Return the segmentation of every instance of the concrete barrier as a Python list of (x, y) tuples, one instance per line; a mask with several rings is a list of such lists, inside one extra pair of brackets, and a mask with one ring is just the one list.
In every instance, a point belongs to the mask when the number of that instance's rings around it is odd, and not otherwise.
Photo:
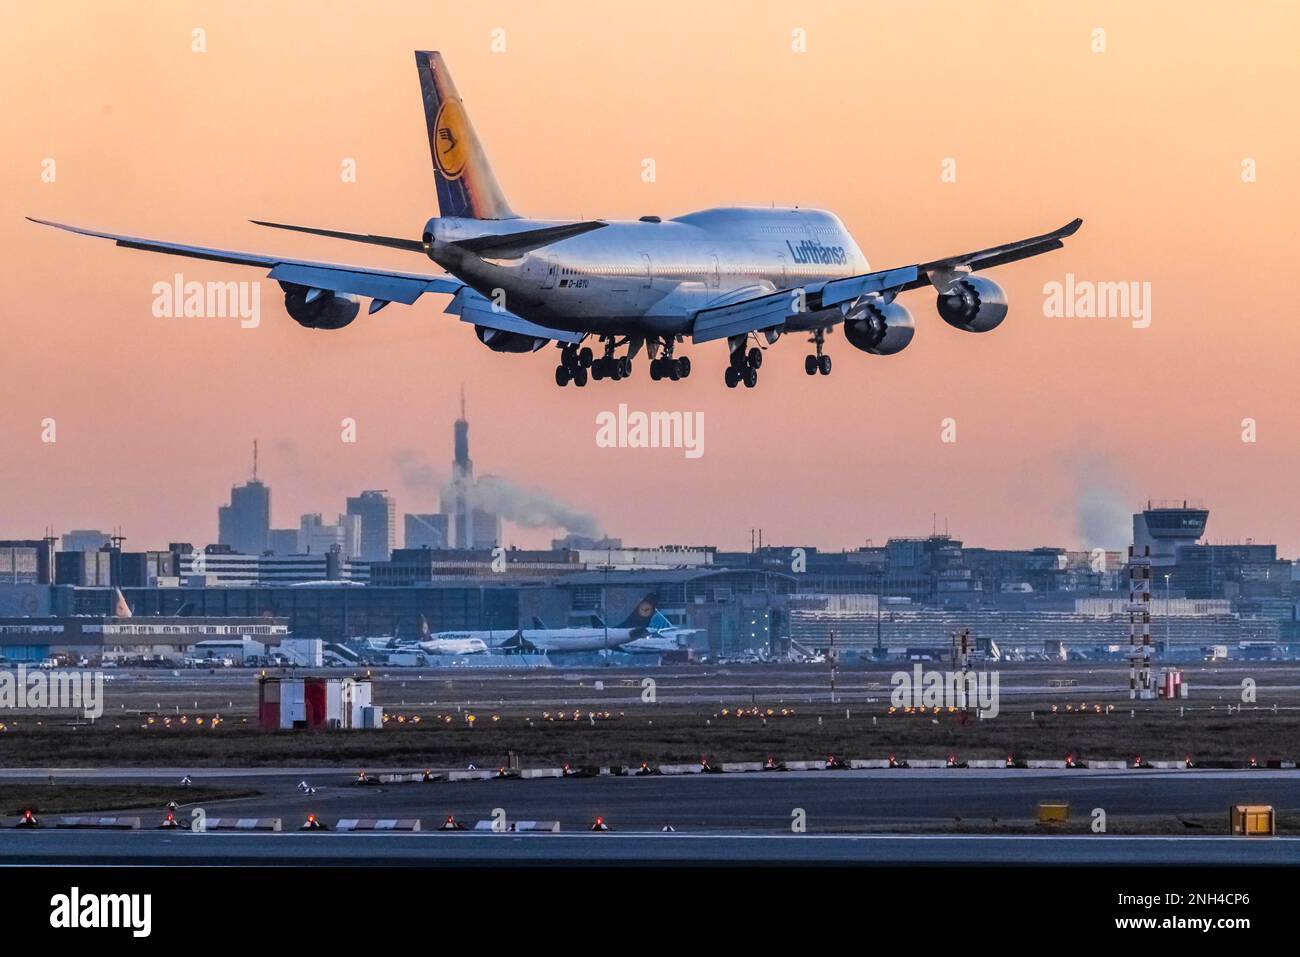
[(917, 759), (908, 761), (908, 766), (912, 768), (923, 769), (947, 768), (947, 763), (946, 759)]
[(218, 831), (281, 831), (281, 818), (207, 818), (201, 832)]
[(559, 833), (561, 829), (559, 821), (516, 821), (509, 824), (509, 829), (514, 832)]
[(1186, 769), (1186, 765), (1184, 761), (1154, 761), (1149, 763), (1150, 767), (1156, 769), (1180, 769), (1178, 770)]
[(424, 777), (422, 772), (404, 772), (402, 773), (386, 773), (378, 775), (378, 781), (382, 784), (413, 783), (422, 782)]
[(970, 768), (990, 769), (992, 768), (1005, 769), (1005, 760), (998, 760), (979, 759), (966, 762)]
[(853, 759), (848, 762), (850, 769), (887, 769), (890, 763), (885, 759)]
[(824, 765), (824, 761), (791, 761), (786, 763), (786, 767), (790, 770), (795, 771), (818, 770), (822, 769)]
[(421, 830), (419, 819), (340, 819), (335, 826), (336, 831), (396, 831), (417, 832)]
[(524, 779), (549, 778), (559, 778), (563, 776), (563, 772), (561, 768), (544, 768), (540, 769), (525, 769), (520, 771), (520, 777)]
[(1064, 759), (1054, 760), (1043, 760), (1029, 760), (1025, 762), (1027, 768), (1034, 769), (1066, 769), (1066, 762)]
[(658, 770), (665, 775), (674, 775), (693, 774), (700, 773), (700, 765), (696, 763), (690, 764), (661, 765)]
[(56, 823), (55, 827), (73, 828), (139, 829), (141, 825), (140, 817), (64, 817)]
[(496, 771), (480, 770), (460, 770), (448, 772), (448, 781), (461, 781), (488, 780), (496, 777)]
[(720, 765), (722, 771), (735, 773), (761, 771), (763, 768), (763, 762), (725, 762)]
[(1090, 760), (1079, 762), (1081, 766), (1091, 769), (1102, 769), (1123, 770), (1127, 768), (1127, 762), (1120, 760)]

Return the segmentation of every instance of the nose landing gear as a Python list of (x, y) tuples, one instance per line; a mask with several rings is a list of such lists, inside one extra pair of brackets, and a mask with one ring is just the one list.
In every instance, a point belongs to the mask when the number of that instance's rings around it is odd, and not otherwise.
[(815, 345), (815, 354), (805, 356), (805, 372), (809, 375), (829, 375), (832, 367), (831, 357), (823, 353), (825, 330), (816, 329), (809, 341)]

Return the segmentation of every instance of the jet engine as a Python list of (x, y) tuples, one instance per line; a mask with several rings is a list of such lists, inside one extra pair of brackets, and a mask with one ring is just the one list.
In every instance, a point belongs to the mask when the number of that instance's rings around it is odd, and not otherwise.
[(894, 355), (906, 348), (912, 340), (915, 328), (914, 319), (904, 305), (896, 302), (869, 301), (850, 310), (844, 321), (844, 334), (849, 343), (858, 349), (874, 355)]
[(358, 314), (360, 305), (359, 298), (355, 295), (316, 289), (296, 284), (282, 283), (285, 294), (285, 307), (290, 316), (303, 327), (334, 330), (342, 328), (352, 322)]
[(996, 328), (1004, 319), (1008, 310), (1005, 292), (997, 283), (983, 277), (969, 276), (955, 282), (947, 293), (939, 294), (937, 301), (937, 309), (942, 319), (951, 326), (970, 332), (987, 332)]
[(523, 353), (532, 352), (544, 347), (549, 340), (518, 333), (503, 331), (476, 324), (475, 331), (478, 338), (494, 352), (503, 353)]

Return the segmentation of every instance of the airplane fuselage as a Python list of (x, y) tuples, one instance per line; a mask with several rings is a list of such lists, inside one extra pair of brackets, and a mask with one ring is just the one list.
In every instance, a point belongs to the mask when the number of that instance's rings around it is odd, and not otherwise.
[[(871, 267), (838, 217), (826, 210), (734, 207), (703, 210), (668, 220), (612, 221), (605, 227), (555, 243), (513, 259), (481, 259), (447, 244), (469, 239), (556, 226), (561, 222), (518, 219), (493, 221), (439, 218), (430, 219), (424, 232), (431, 259), (484, 296), (498, 302), (504, 309), (533, 323), (555, 329), (604, 335), (664, 336), (690, 333), (693, 312), (815, 282), (863, 274)], [(807, 328), (822, 324), (816, 315), (808, 314)]]

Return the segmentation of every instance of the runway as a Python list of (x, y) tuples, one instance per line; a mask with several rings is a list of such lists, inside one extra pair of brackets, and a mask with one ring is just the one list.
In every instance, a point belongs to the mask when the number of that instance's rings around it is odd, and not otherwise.
[(959, 864), (1028, 865), (1272, 865), (1300, 863), (1300, 838), (1248, 839), (1217, 837), (807, 835), (603, 833), (517, 835), (476, 833), (358, 834), (318, 833), (256, 834), (141, 832), (69, 832), (0, 830), (0, 860), (6, 865), (284, 865), (660, 865), (817, 864), (903, 866)]
[[(194, 783), (252, 787), (258, 796), (209, 803), (203, 810), (210, 816), (281, 817), (285, 831), (296, 829), (310, 812), (329, 824), (340, 818), (419, 818), (427, 831), (451, 815), (471, 826), (500, 810), (507, 820), (558, 820), (564, 832), (584, 831), (598, 815), (620, 830), (737, 832), (785, 834), (800, 810), (810, 834), (825, 835), (871, 829), (904, 831), (939, 825), (991, 826), (1033, 819), (1038, 802), (1069, 802), (1074, 820), (1089, 820), (1095, 808), (1103, 810), (1109, 819), (1161, 819), (1177, 827), (1176, 816), (1219, 818), (1235, 803), (1270, 804), (1282, 815), (1300, 811), (1300, 772), (1271, 770), (1104, 770), (918, 769), (769, 772), (519, 780), (464, 781), (357, 786), (355, 771), (311, 769), (196, 769), (190, 774)], [(179, 769), (0, 770), (0, 782), (56, 782), (141, 783), (178, 782), (172, 797), (183, 806), (179, 816), (187, 821), (191, 812)], [(162, 808), (120, 811), (140, 818), (147, 829), (161, 820)], [(315, 792), (306, 794), (298, 787), (304, 780)]]

